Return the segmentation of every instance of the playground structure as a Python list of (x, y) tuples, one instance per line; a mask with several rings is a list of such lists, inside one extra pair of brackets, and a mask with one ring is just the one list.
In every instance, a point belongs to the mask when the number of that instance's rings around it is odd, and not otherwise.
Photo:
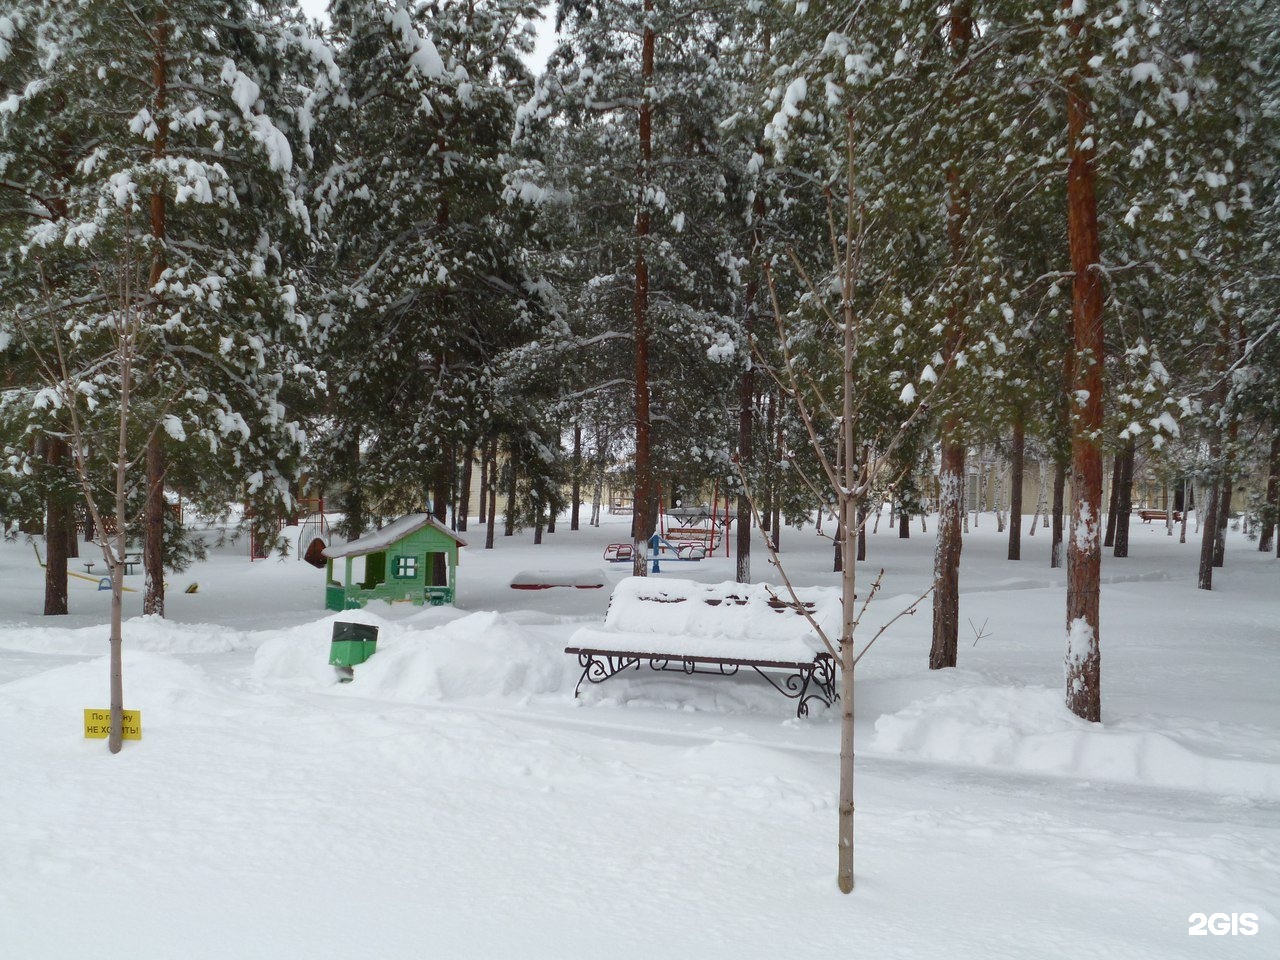
[(325, 501), (323, 496), (317, 497), (304, 497), (297, 499), (298, 509), (293, 520), (299, 527), (296, 557), (303, 560), (308, 545), (318, 538), (328, 544), (332, 533), (331, 526), (325, 514)]
[[(730, 495), (726, 492), (722, 504), (717, 484), (710, 505), (685, 506), (680, 504), (669, 508), (659, 505), (658, 529), (649, 539), (650, 558), (654, 563), (654, 572), (660, 572), (659, 560), (698, 561), (714, 555), (723, 543), (726, 559), (729, 555), (728, 533), (735, 518), (731, 509)], [(603, 556), (606, 561), (619, 563), (634, 561), (634, 547), (632, 543), (619, 542), (607, 545)]]
[[(110, 576), (94, 576), (91, 571), (94, 562), (86, 562), (86, 573), (81, 573), (68, 569), (67, 573), (68, 577), (77, 579), (95, 584), (99, 591), (110, 591), (112, 587), (112, 581)], [(41, 569), (47, 569), (47, 565), (40, 555), (38, 548), (33, 539), (32, 544), (38, 564)], [(126, 573), (130, 572), (129, 567), (138, 564), (138, 557), (132, 557), (125, 560)], [(124, 592), (134, 593), (137, 589), (127, 586), (121, 586)]]
[[(458, 549), (467, 543), (429, 514), (419, 513), (404, 516), (383, 528), (344, 545), (326, 547), (323, 552), (326, 563), (325, 608), (337, 611), (361, 608), (374, 599), (434, 606), (454, 603)], [(345, 560), (342, 582), (335, 579), (334, 560)], [(354, 562), (361, 558), (363, 567), (361, 579), (355, 580)], [(438, 570), (441, 556), (445, 570)]]
[(722, 504), (718, 484), (714, 487), (711, 503), (688, 506), (678, 503), (670, 508), (659, 507), (659, 519), (656, 544), (651, 540), (651, 547), (662, 553), (673, 554), (676, 560), (695, 560), (714, 555), (723, 543), (726, 559), (729, 555), (728, 533), (735, 518), (732, 512), (730, 496), (726, 490)]

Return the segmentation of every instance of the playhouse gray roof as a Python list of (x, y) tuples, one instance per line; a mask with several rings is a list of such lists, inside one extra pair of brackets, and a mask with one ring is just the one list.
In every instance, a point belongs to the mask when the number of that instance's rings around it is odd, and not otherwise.
[(385, 550), (398, 541), (429, 526), (451, 538), (460, 546), (466, 546), (466, 541), (443, 525), (431, 514), (417, 513), (404, 516), (378, 530), (342, 545), (335, 545), (325, 548), (323, 555), (329, 559), (360, 556)]

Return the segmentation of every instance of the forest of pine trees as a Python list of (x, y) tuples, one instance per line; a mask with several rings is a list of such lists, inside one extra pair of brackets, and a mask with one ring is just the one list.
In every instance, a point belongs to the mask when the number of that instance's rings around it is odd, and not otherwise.
[[(890, 502), (900, 519), (937, 514), (931, 667), (956, 666), (967, 480), (990, 463), (1010, 464), (1012, 496), (1038, 474), (1047, 500), (1009, 511), (1009, 559), (1019, 560), (1031, 510), (1051, 520), (1052, 562), (1067, 565), (1068, 705), (1083, 718), (1099, 717), (1099, 564), (1105, 545), (1124, 557), (1139, 475), (1168, 491), (1160, 506), (1196, 507), (1202, 546), (1198, 585), (1209, 590), (1238, 519), (1265, 551), (1280, 546), (1280, 8), (1263, 0), (905, 0), (889, 4), (778, 0), (526, 0), (333, 0), (322, 22), (287, 0), (0, 0), (0, 523), (48, 537), (46, 614), (66, 613), (65, 565), (85, 524), (85, 483), (110, 500), (120, 464), (131, 539), (146, 544), (148, 612), (164, 614), (163, 566), (180, 567), (196, 549), (165, 516), (166, 489), (211, 513), (241, 504), (260, 538), (310, 489), (329, 493), (351, 535), (415, 508), (486, 525), (486, 547), (522, 526), (552, 533), (557, 514), (600, 499), (602, 485), (630, 491), (639, 576), (661, 503), (733, 490), (740, 521), (756, 509), (779, 550), (782, 523), (835, 522), (809, 432), (836, 454), (844, 373), (838, 316), (856, 316), (857, 457), (880, 465), (856, 516)], [(558, 32), (545, 68), (529, 60), (543, 11)], [(752, 577), (751, 525), (738, 523), (738, 579)], [(466, 516), (475, 491), (485, 516)]]

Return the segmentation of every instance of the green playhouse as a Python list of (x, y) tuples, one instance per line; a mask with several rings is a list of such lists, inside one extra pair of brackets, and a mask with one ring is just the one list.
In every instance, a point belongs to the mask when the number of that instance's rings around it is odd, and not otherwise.
[[(467, 544), (430, 514), (420, 513), (404, 516), (379, 530), (344, 545), (325, 547), (326, 573), (325, 608), (338, 611), (364, 607), (370, 600), (381, 599), (388, 602), (407, 601), (417, 604), (441, 605), (454, 603), (459, 548)], [(361, 581), (353, 583), (353, 563), (359, 557), (364, 557), (364, 575)], [(335, 560), (345, 560), (342, 582), (335, 579)], [(437, 558), (443, 556), (444, 582), (436, 582)]]

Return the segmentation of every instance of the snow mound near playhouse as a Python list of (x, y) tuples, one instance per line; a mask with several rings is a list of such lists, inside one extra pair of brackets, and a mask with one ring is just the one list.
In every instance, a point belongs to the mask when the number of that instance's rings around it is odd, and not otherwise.
[[(1180, 740), (1177, 727), (1157, 731), (1132, 721), (1091, 724), (1071, 714), (1063, 704), (1061, 691), (1038, 687), (1012, 687), (981, 685), (946, 692), (917, 701), (876, 721), (871, 750), (882, 754), (902, 754), (933, 761), (1017, 769), (1030, 772), (1231, 794), (1280, 798), (1280, 764), (1253, 759), (1210, 755), (1197, 751)], [(1194, 739), (1194, 731), (1187, 730), (1187, 739)]]
[[(363, 611), (351, 611), (339, 618), (375, 624), (380, 628), (376, 654), (367, 662), (356, 667), (354, 681), (337, 688), (337, 692), (360, 697), (412, 702), (491, 698), (519, 699), (559, 691), (564, 686), (567, 659), (559, 645), (535, 637), (510, 620), (494, 612), (466, 614), (444, 624), (421, 627), (412, 622), (388, 622)], [(255, 656), (254, 674), (258, 679), (332, 688), (337, 682), (335, 671), (327, 663), (333, 617), (291, 632), (261, 645)]]

